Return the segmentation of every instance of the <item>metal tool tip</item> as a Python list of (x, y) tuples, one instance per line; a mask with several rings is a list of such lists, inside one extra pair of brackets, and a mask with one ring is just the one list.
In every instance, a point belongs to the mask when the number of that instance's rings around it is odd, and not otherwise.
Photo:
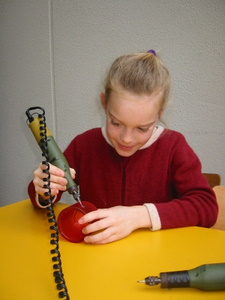
[(83, 203), (80, 201), (78, 201), (81, 207), (84, 207)]
[(136, 281), (139, 283), (145, 283), (145, 280), (138, 280), (140, 281)]

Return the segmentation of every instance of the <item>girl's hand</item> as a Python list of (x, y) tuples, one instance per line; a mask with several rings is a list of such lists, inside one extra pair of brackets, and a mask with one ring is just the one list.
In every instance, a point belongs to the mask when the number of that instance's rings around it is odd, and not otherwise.
[[(50, 167), (49, 171), (50, 173), (50, 180), (51, 194), (52, 196), (56, 196), (59, 192), (60, 191), (64, 191), (66, 190), (67, 180), (68, 179), (64, 178), (65, 174), (64, 171), (57, 167), (49, 163)], [(43, 180), (49, 176), (47, 174), (42, 171), (48, 168), (47, 167), (47, 166), (41, 163), (38, 168), (34, 171), (34, 177), (33, 181), (36, 193), (38, 193), (43, 199), (48, 198), (43, 194), (49, 190), (43, 187), (46, 183), (47, 182)], [(74, 180), (75, 176), (75, 170), (71, 168), (70, 171), (71, 171), (71, 175)]]
[(83, 233), (89, 235), (85, 237), (84, 242), (94, 244), (104, 244), (112, 242), (123, 238), (129, 235), (133, 231), (139, 228), (151, 228), (151, 221), (146, 206), (115, 206), (115, 207), (104, 209), (99, 209), (95, 211), (89, 213), (80, 218), (79, 223), (81, 224), (90, 223), (83, 229)]

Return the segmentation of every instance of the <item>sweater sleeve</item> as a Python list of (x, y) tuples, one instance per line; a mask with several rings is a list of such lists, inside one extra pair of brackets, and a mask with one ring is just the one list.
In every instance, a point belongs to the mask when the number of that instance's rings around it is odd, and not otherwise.
[[(34, 185), (32, 180), (28, 186), (28, 194), (32, 204), (33, 204), (34, 207), (41, 208), (45, 208), (49, 206), (50, 205), (46, 203), (46, 200), (42, 199), (42, 197), (38, 194), (35, 191)], [(60, 196), (56, 197), (55, 196), (52, 202), (53, 203), (58, 202), (60, 200)]]
[(161, 229), (190, 226), (196, 226), (209, 227), (213, 226), (216, 221), (218, 213), (218, 207), (215, 195), (213, 191), (207, 182), (207, 181), (201, 172), (201, 164), (197, 156), (192, 149), (183, 138), (179, 142), (171, 153), (171, 165), (169, 171), (171, 175), (173, 185), (177, 196), (169, 202), (155, 204), (157, 210), (161, 221)]
[(150, 203), (146, 203), (143, 205), (147, 208), (151, 222), (152, 225), (150, 229), (153, 231), (160, 230), (161, 228), (161, 221), (157, 210), (154, 204)]

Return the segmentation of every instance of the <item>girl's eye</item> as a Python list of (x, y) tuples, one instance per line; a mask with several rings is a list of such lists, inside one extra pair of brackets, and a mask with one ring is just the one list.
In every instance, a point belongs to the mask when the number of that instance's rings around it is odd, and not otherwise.
[(144, 128), (141, 127), (137, 129), (142, 132), (146, 132), (150, 129), (148, 128), (150, 127)]
[(120, 124), (119, 123), (114, 121), (114, 120), (111, 119), (111, 124), (115, 126), (120, 126)]

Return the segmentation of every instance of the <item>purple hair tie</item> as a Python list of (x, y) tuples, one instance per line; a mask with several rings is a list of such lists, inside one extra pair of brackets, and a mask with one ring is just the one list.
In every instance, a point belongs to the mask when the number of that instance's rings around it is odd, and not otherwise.
[(156, 53), (156, 51), (152, 49), (150, 50), (148, 50), (147, 53), (151, 53), (155, 55), (156, 56), (157, 56)]

